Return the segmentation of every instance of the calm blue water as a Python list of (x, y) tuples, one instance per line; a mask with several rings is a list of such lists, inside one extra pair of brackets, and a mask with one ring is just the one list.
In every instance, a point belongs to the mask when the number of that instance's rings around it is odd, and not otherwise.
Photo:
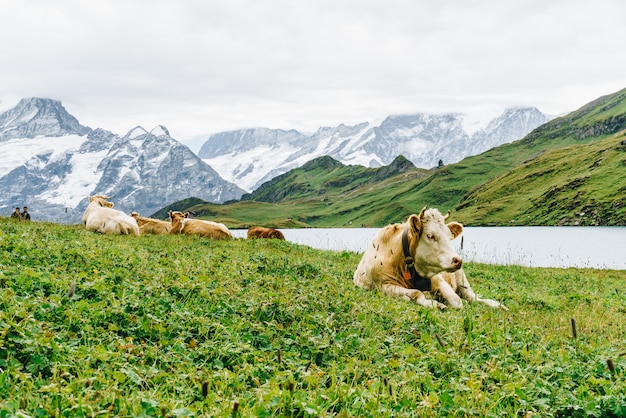
[[(455, 248), (466, 261), (471, 261), (507, 265), (513, 264), (534, 267), (585, 267), (601, 269), (626, 269), (626, 227), (465, 227), (462, 236), (454, 241)], [(371, 239), (379, 228), (312, 228), (310, 229), (281, 229), (288, 241), (326, 250), (363, 252)], [(233, 235), (237, 237), (246, 237), (246, 230), (234, 230)]]

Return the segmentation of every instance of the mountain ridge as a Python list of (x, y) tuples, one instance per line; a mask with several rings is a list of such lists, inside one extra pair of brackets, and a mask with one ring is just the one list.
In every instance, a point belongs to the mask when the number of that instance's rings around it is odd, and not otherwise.
[(519, 139), (551, 118), (533, 107), (512, 107), (481, 118), (461, 113), (428, 114), (424, 113), (386, 116), (377, 126), (368, 121), (352, 125), (341, 124), (334, 127), (322, 127), (310, 135), (293, 130), (258, 128), (231, 131), (210, 135), (201, 148), (197, 155), (218, 171), (222, 177), (236, 183), (249, 192), (275, 177), (320, 156), (327, 155), (347, 165), (362, 165), (368, 167), (378, 167), (387, 165), (400, 154), (421, 168), (430, 168), (439, 165), (440, 161), (447, 164), (458, 161), (467, 156), (478, 154), (497, 145)]

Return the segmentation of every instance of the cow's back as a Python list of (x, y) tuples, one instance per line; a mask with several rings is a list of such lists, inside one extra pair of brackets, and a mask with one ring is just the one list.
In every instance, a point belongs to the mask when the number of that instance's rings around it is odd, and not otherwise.
[(403, 256), (393, 250), (401, 239), (402, 231), (398, 223), (382, 228), (372, 239), (368, 245), (355, 271), (353, 278), (355, 285), (368, 289), (380, 288), (384, 277), (395, 273), (395, 269), (396, 259)]
[(169, 234), (171, 227), (171, 223), (165, 221), (147, 218), (138, 218), (137, 221), (138, 221), (140, 233), (143, 235), (149, 234), (156, 235)]
[(228, 239), (232, 238), (232, 234), (225, 225), (216, 222), (192, 219), (183, 219), (180, 233), (191, 235), (198, 235), (209, 238), (218, 239)]
[(118, 210), (107, 207), (92, 207), (90, 211), (85, 213), (85, 226), (87, 230), (94, 231), (106, 234), (121, 235), (133, 235), (138, 236), (140, 235), (138, 225), (134, 218)]
[(247, 235), (248, 239), (265, 238), (271, 238), (285, 240), (284, 234), (280, 231), (274, 228), (262, 227), (256, 226), (258, 227), (252, 227), (248, 229)]

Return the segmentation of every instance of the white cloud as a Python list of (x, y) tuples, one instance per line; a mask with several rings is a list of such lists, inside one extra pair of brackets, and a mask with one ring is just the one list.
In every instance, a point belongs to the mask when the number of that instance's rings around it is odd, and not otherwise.
[(342, 122), (353, 123), (395, 113), (465, 111), (475, 107), (533, 105), (545, 112), (555, 114), (574, 110), (587, 102), (626, 87), (626, 3), (619, 0), (577, 1), (438, 1), (291, 1), (93, 0), (88, 2), (73, 0), (26, 0), (1, 3), (0, 48), (0, 111), (12, 107), (23, 97), (37, 96), (58, 99), (85, 125), (104, 128), (122, 134), (139, 124), (149, 130), (158, 123), (167, 126), (174, 138), (184, 140), (219, 131), (257, 126), (309, 130)]

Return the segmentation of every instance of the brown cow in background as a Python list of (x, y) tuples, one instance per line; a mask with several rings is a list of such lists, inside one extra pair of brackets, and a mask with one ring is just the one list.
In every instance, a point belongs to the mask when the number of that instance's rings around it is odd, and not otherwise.
[(168, 234), (171, 228), (171, 223), (167, 221), (144, 217), (140, 217), (139, 213), (132, 211), (131, 215), (137, 222), (139, 229), (141, 235), (153, 234), (154, 235)]
[(282, 232), (276, 229), (258, 226), (255, 226), (248, 229), (247, 236), (248, 239), (267, 238), (271, 238), (285, 240), (285, 238)]
[(176, 234), (197, 235), (209, 238), (218, 239), (229, 239), (233, 237), (229, 229), (223, 224), (207, 220), (193, 219), (188, 218), (190, 212), (169, 211), (169, 214), (172, 225), (170, 230), (170, 234)]

